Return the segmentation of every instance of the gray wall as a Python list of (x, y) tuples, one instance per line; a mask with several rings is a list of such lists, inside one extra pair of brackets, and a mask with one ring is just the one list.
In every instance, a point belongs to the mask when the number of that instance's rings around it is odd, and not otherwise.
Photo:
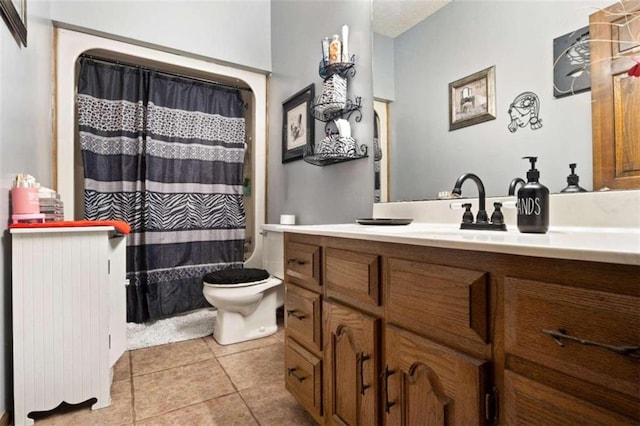
[[(3, 21), (0, 21), (0, 187), (0, 223), (4, 229), (9, 222), (10, 216), (9, 193), (16, 175), (21, 172), (35, 175), (44, 186), (51, 186), (51, 147), (52, 43), (49, 3), (32, 1), (28, 5), (28, 48), (19, 48)], [(0, 415), (12, 405), (11, 306), (11, 283), (10, 278), (11, 268), (10, 237), (8, 231), (3, 230), (0, 260), (0, 269), (3, 279), (2, 292), (0, 292), (0, 330), (3, 346), (0, 352)]]
[[(371, 74), (370, 5), (368, 0), (308, 2), (295, 2), (283, 0), (273, 0), (271, 7), (273, 77), (270, 81), (269, 109), (268, 207), (267, 223), (277, 223), (282, 213), (296, 214), (298, 223), (307, 224), (353, 222), (356, 217), (367, 217), (371, 215), (373, 199), (373, 157), (322, 167), (311, 165), (300, 160), (281, 165), (282, 145), (282, 102), (286, 99), (311, 83), (315, 83), (316, 96), (321, 93), (322, 81), (318, 74), (318, 64), (321, 58), (321, 38), (339, 33), (343, 24), (349, 25), (350, 37), (350, 53), (356, 54), (357, 72), (354, 78), (349, 80), (349, 94), (363, 96), (362, 123), (357, 123), (352, 119), (352, 134), (358, 142), (366, 144), (371, 152), (373, 133), (372, 78)], [(324, 135), (324, 123), (316, 122), (315, 141), (319, 141)]]
[(394, 39), (377, 33), (373, 33), (373, 59), (372, 63), (373, 79), (373, 94), (376, 99), (391, 101), (395, 99), (394, 57)]
[[(488, 195), (506, 195), (510, 179), (517, 176), (524, 177), (529, 164), (520, 158), (526, 155), (538, 156), (542, 182), (554, 193), (565, 187), (570, 163), (577, 163), (581, 186), (591, 190), (592, 178), (591, 124), (590, 92), (558, 99), (553, 98), (553, 39), (587, 25), (589, 15), (595, 11), (594, 5), (604, 6), (612, 2), (580, 1), (527, 1), (509, 2), (487, 1), (454, 1), (420, 24), (398, 37), (395, 42), (395, 102), (391, 104), (390, 114), (393, 125), (390, 141), (391, 196), (393, 200), (423, 199), (434, 198), (438, 191), (451, 190), (457, 177), (464, 172), (474, 172), (483, 179)], [(448, 84), (492, 65), (496, 66), (496, 97), (497, 119), (449, 132), (448, 127)], [(507, 109), (516, 96), (525, 91), (535, 92), (541, 100), (540, 117), (544, 123), (541, 129), (520, 128), (513, 134), (506, 129), (510, 121)], [(473, 184), (465, 184), (462, 194), (472, 196), (476, 193)]]
[(102, 1), (54, 0), (52, 4), (51, 16), (53, 20), (151, 44), (262, 70), (271, 70), (270, 36), (270, 2), (265, 0), (219, 1), (192, 1), (178, 0), (156, 1)]

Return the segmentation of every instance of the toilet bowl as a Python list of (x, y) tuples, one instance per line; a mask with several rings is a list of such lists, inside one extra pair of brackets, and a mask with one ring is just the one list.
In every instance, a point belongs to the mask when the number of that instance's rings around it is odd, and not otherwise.
[(271, 269), (272, 274), (262, 269), (236, 269), (214, 272), (203, 277), (203, 294), (208, 302), (218, 310), (213, 334), (216, 341), (222, 345), (226, 345), (268, 336), (277, 332), (276, 309), (284, 305), (284, 288), (283, 281), (276, 276), (283, 277), (283, 233), (263, 232), (264, 240), (263, 265)]
[(212, 273), (203, 278), (203, 293), (207, 301), (217, 308), (216, 323), (214, 329), (214, 338), (220, 345), (226, 345), (268, 336), (275, 333), (278, 329), (276, 317), (276, 309), (284, 304), (284, 287), (281, 280), (272, 276), (263, 270), (248, 270), (234, 270), (239, 272), (254, 271), (263, 271), (267, 278), (247, 282), (229, 283), (212, 282)]

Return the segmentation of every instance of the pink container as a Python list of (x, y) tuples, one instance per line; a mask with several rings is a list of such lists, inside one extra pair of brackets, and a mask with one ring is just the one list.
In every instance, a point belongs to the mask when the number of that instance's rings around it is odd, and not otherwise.
[(36, 214), (40, 213), (39, 200), (39, 192), (37, 188), (22, 188), (18, 187), (11, 190), (12, 206), (12, 214)]

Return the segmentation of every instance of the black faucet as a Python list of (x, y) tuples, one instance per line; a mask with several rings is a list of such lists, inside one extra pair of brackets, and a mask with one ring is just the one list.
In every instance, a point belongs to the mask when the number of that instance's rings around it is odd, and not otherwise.
[(477, 175), (470, 173), (465, 173), (458, 178), (451, 193), (460, 196), (462, 192), (461, 189), (463, 183), (468, 179), (473, 180), (476, 184), (478, 189), (479, 207), (475, 223), (469, 222), (467, 218), (465, 222), (464, 217), (460, 227), (462, 229), (489, 230), (501, 230), (506, 231), (506, 226), (501, 220), (490, 223), (488, 217), (485, 207), (486, 201), (485, 190), (484, 185), (481, 180)]
[(485, 208), (485, 191), (484, 186), (481, 180), (477, 175), (470, 173), (465, 173), (458, 178), (451, 193), (458, 195), (458, 196), (462, 194), (461, 188), (463, 183), (468, 179), (473, 180), (476, 184), (478, 189), (479, 203), (479, 208), (478, 212), (476, 216), (476, 223), (488, 223), (488, 217)]
[(518, 184), (525, 185), (526, 183), (523, 178), (517, 177), (511, 181), (509, 186), (508, 195), (511, 196), (515, 195), (515, 190)]

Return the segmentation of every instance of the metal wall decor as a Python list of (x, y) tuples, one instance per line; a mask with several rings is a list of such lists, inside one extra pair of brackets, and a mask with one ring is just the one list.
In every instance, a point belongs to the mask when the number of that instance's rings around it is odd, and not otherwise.
[(531, 130), (536, 130), (542, 128), (542, 121), (539, 117), (540, 103), (538, 96), (532, 92), (523, 92), (516, 97), (509, 107), (508, 112), (511, 120), (508, 126), (508, 128), (511, 133), (515, 133), (518, 128), (523, 128), (530, 124)]
[(554, 39), (553, 44), (553, 52), (554, 62), (553, 66), (554, 80), (554, 97), (558, 98), (583, 92), (589, 90), (591, 85), (590, 72), (590, 64), (591, 58), (589, 45), (590, 41), (589, 26), (586, 26), (577, 30)]
[(448, 84), (449, 85), (449, 131), (494, 119), (496, 118), (495, 97), (495, 65)]

